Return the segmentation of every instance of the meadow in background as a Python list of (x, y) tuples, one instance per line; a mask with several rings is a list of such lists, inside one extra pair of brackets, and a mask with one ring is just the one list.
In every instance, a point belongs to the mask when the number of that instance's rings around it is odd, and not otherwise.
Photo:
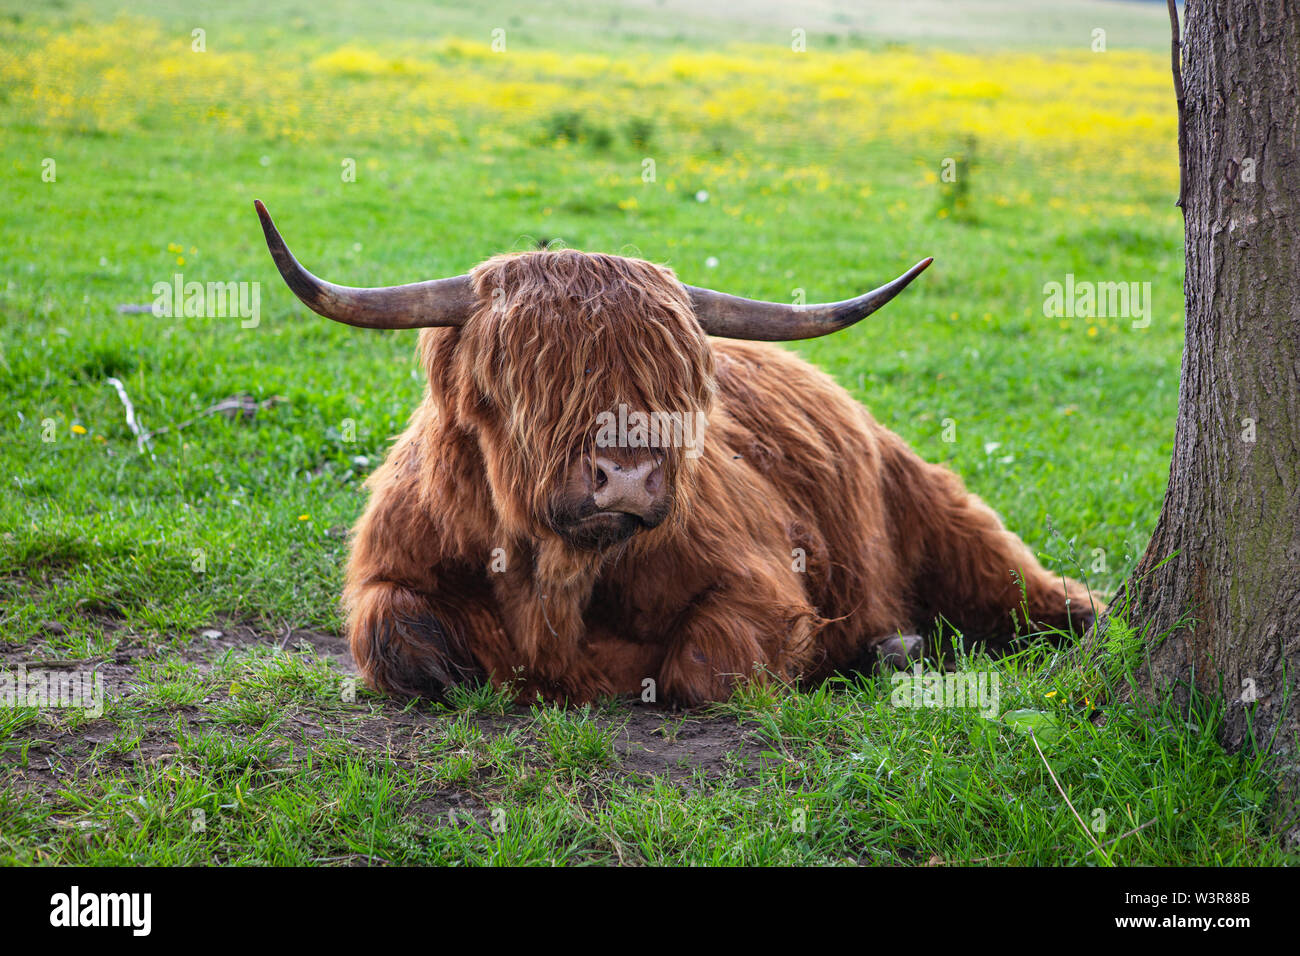
[[(360, 486), (420, 398), (414, 334), (349, 330), (309, 314), (278, 281), (251, 207), (263, 198), (304, 265), (332, 281), (373, 286), (461, 273), (492, 254), (550, 243), (647, 258), (671, 266), (683, 281), (773, 301), (840, 299), (876, 286), (926, 254), (937, 262), (904, 296), (854, 330), (793, 347), (824, 368), (929, 460), (949, 464), (1052, 566), (1110, 592), (1145, 546), (1167, 479), (1182, 338), (1182, 251), (1174, 122), (1162, 10), (1127, 4), (1063, 4), (1037, 41), (1009, 3), (985, 3), (994, 36), (964, 28), (970, 13), (953, 14), (941, 36), (892, 38), (883, 5), (814, 5), (808, 27), (766, 4), (734, 26), (713, 6), (591, 4), (474, 10), (329, 2), (279, 14), (244, 2), (218, 16), (145, 4), (128, 17), (102, 2), (36, 11), (0, 4), (1, 282), (0, 636), (4, 662), (85, 661), (107, 666), (111, 693), (103, 718), (25, 708), (0, 709), (0, 857), (16, 861), (287, 862), (331, 861), (852, 862), (1251, 862), (1280, 856), (1260, 826), (1270, 788), (1257, 765), (1217, 750), (1212, 713), (1147, 721), (1116, 707), (1102, 729), (1087, 720), (1133, 657), (1121, 628), (1100, 668), (1047, 668), (1046, 651), (999, 663), (1008, 720), (890, 708), (888, 681), (864, 679), (783, 698), (754, 691), (707, 715), (677, 716), (618, 702), (596, 710), (514, 709), (497, 694), (466, 695), (454, 714), (341, 693), (339, 594), (348, 528), (364, 504)], [(260, 282), (260, 321), (123, 312), (179, 273), (189, 282)], [(1045, 316), (1045, 282), (1150, 282), (1151, 320)], [(1049, 729), (1051, 763), (1077, 806), (1103, 810), (1110, 850), (1078, 830), (1020, 723)], [(153, 441), (142, 454), (110, 377), (120, 382)], [(236, 396), (243, 411), (202, 414)]]

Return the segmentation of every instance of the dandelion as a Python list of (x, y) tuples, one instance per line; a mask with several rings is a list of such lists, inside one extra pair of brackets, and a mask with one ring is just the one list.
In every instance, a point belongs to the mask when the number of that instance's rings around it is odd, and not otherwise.
[(87, 429), (79, 424), (72, 425), (70, 430), (75, 434), (82, 435), (87, 434)]

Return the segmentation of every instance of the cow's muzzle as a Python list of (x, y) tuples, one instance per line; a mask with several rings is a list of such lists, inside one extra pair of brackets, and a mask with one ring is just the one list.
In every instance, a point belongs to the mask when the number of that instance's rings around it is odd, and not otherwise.
[(656, 518), (663, 499), (664, 485), (663, 470), (660, 462), (655, 457), (621, 462), (607, 457), (596, 457), (591, 469), (583, 468), (581, 478), (589, 486), (595, 513), (620, 513), (632, 515), (647, 524)]
[(672, 505), (661, 456), (620, 451), (576, 460), (569, 470), (562, 502), (552, 515), (552, 523), (556, 530), (576, 546), (584, 548), (601, 548), (625, 541), (639, 531), (657, 527), (669, 517)]

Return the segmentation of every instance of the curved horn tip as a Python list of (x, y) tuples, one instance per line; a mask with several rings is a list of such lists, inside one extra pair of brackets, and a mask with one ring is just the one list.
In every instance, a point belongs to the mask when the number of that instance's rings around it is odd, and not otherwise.
[(926, 257), (905, 271), (899, 278), (910, 280), (914, 278), (927, 269), (934, 261), (934, 257)]
[(259, 199), (254, 199), (254, 207), (264, 228), (268, 228), (274, 229), (274, 225), (269, 212), (263, 202)]
[(907, 286), (931, 265), (934, 261), (934, 257), (926, 257), (908, 269), (897, 278), (880, 289), (866, 294), (868, 297), (876, 293), (891, 290), (891, 298)]
[(276, 228), (265, 205), (255, 198), (254, 205), (260, 219), (271, 256), (286, 285), (309, 308), (323, 316), (356, 327), (376, 329), (401, 329), (460, 326), (478, 304), (470, 275), (465, 275), (388, 287), (358, 288), (336, 285), (314, 276), (297, 261)]

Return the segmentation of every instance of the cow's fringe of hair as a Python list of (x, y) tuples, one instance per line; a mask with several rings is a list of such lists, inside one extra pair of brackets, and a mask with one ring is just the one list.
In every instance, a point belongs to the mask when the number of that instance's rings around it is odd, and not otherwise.
[[(635, 409), (672, 412), (684, 416), (709, 415), (714, 403), (713, 357), (682, 288), (667, 269), (643, 261), (565, 250), (493, 257), (475, 270), (474, 281), (482, 306), (462, 330), (426, 330), (420, 341), (433, 399), (443, 412), (474, 429), (489, 451), (488, 479), (507, 534), (536, 536), (546, 534), (545, 516), (565, 476), (565, 466), (574, 454), (593, 455), (597, 416), (622, 404)], [(665, 483), (678, 490), (677, 516), (690, 510), (692, 460), (679, 448), (665, 447)]]

